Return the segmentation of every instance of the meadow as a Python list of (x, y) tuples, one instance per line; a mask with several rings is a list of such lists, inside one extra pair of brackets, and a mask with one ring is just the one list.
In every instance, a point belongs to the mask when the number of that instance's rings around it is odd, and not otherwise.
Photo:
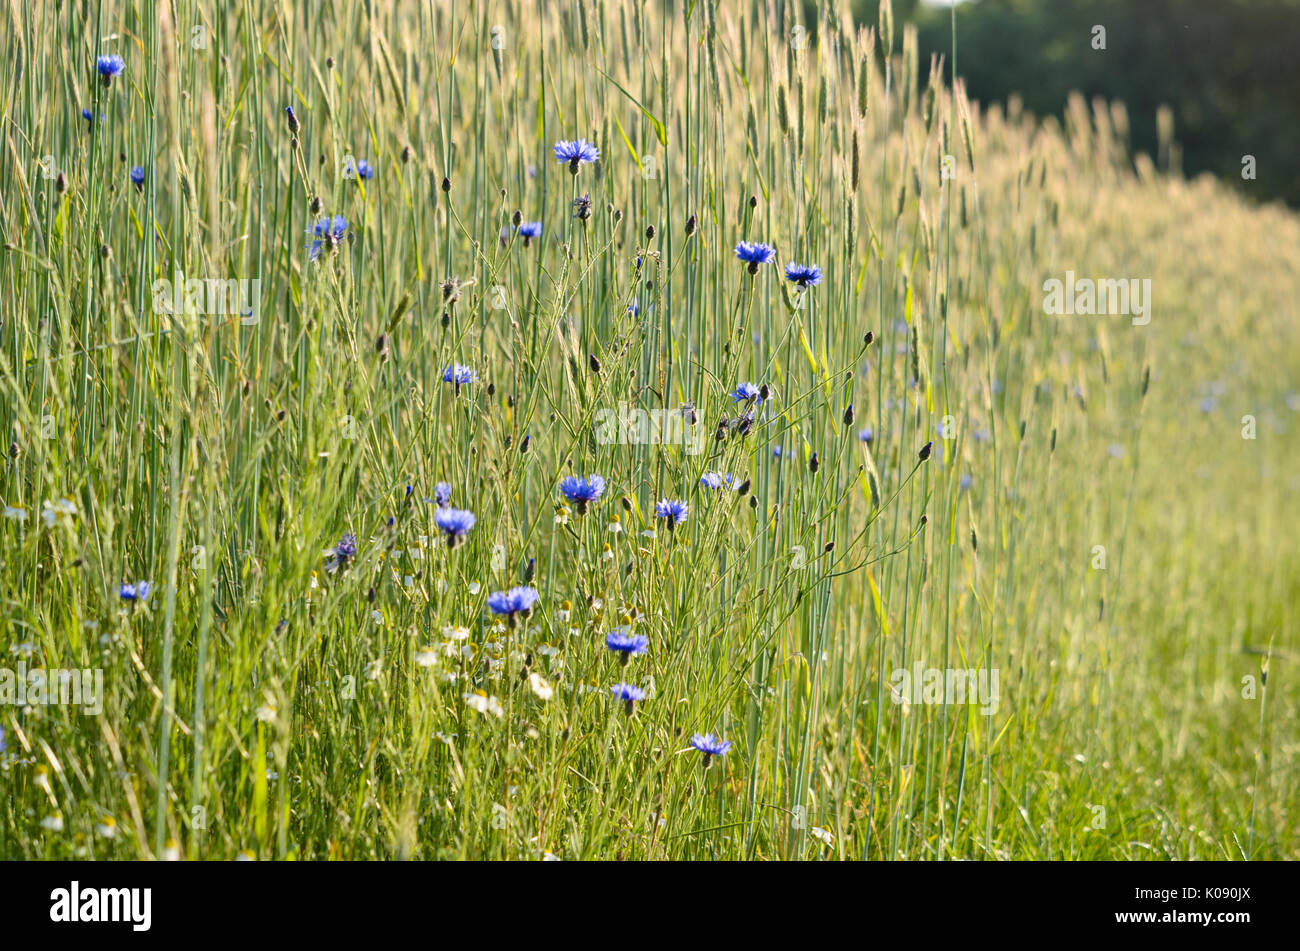
[[(1072, 100), (1064, 122), (967, 99), (957, 58), (918, 64), (915, 33), (884, 4), (871, 24), (828, 0), (812, 22), (788, 2), (267, 2), (32, 1), (5, 10), (0, 277), (0, 631), (0, 857), (12, 859), (1300, 859), (1296, 668), (1300, 549), (1294, 528), (1300, 412), (1300, 218), (1171, 170), (1178, 130), (1166, 120), (1159, 155), (1130, 153), (1124, 104)], [(1048, 312), (1044, 283), (1077, 279), (1148, 282), (1147, 315)], [(97, 703), (46, 702), (83, 671), (103, 674)]]

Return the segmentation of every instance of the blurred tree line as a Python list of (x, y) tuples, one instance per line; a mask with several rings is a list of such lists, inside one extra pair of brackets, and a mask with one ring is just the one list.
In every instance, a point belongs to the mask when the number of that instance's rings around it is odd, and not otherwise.
[[(1096, 96), (1126, 103), (1131, 127), (1131, 151), (1157, 156), (1156, 112), (1162, 104), (1171, 107), (1185, 175), (1209, 170), (1258, 200), (1279, 199), (1300, 208), (1300, 0), (970, 0), (955, 6), (958, 74), (965, 77), (970, 95), (984, 104), (1019, 93), (1027, 109), (1041, 116), (1062, 114), (1069, 93), (1077, 89), (1089, 102)], [(944, 54), (945, 74), (952, 68), (950, 8), (908, 0), (894, 0), (895, 22), (911, 21), (918, 26), (920, 83), (926, 82), (930, 53)], [(878, 23), (878, 0), (855, 0), (855, 13), (862, 24)], [(1243, 159), (1248, 154), (1256, 158), (1256, 180), (1242, 180)], [(1094, 29), (1105, 26), (1105, 50), (1093, 49)]]

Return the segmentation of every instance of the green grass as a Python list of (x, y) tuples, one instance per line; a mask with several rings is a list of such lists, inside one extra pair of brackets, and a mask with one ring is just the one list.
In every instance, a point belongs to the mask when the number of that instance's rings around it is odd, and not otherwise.
[[(966, 102), (943, 63), (918, 84), (914, 34), (900, 23), (855, 26), (838, 3), (797, 24), (787, 4), (508, 3), (152, 5), (100, 2), (7, 11), (0, 210), (0, 423), (13, 443), (0, 471), (0, 533), (0, 649), (13, 665), (104, 670), (104, 708), (0, 705), (0, 857), (304, 858), (1297, 859), (1295, 682), (1300, 563), (1293, 522), (1300, 220), (1277, 207), (1250, 207), (1213, 180), (1184, 181), (1126, 153), (1122, 105), (1074, 103), (1065, 126)], [(1041, 285), (1066, 274), (1152, 280), (1152, 320), (1045, 315)], [(260, 319), (155, 313), (152, 285), (175, 274), (262, 281)], [(999, 671), (998, 707), (892, 702), (891, 672), (914, 665)], [(671, 411), (694, 404), (705, 449), (600, 442), (599, 413), (626, 405)], [(463, 546), (437, 543), (430, 496), (441, 479), (478, 520)], [(772, 392), (751, 432), (714, 438), (741, 380)], [(557, 522), (558, 480), (568, 473), (604, 475), (603, 501)], [(526, 582), (542, 594), (532, 617), (496, 630), (487, 594)], [(338, 252), (308, 260), (313, 198), (351, 223)], [(649, 637), (650, 651), (621, 669), (602, 636), (622, 623)], [(575, 178), (550, 156), (553, 142), (585, 136), (602, 150)], [(740, 239), (775, 243), (777, 262), (750, 278), (731, 250)], [(820, 264), (825, 280), (800, 298), (780, 278), (786, 260)], [(656, 499), (686, 498), (689, 520), (649, 538)], [(722, 734), (734, 745), (707, 770), (688, 743), (693, 732)], [(360, 550), (346, 571), (328, 573), (324, 553), (350, 530)], [(545, 226), (541, 240), (498, 239), (516, 210)], [(630, 716), (609, 692), (622, 679), (652, 690)], [(120, 52), (127, 72), (102, 88), (94, 56)], [(457, 389), (440, 381), (451, 361), (475, 367), (479, 381)], [(749, 493), (702, 488), (704, 471), (732, 472)], [(152, 580), (148, 605), (120, 601), (119, 584)], [(348, 156), (377, 166), (368, 182), (344, 176)], [(63, 497), (77, 514), (42, 518), (43, 503)], [(589, 192), (591, 218), (573, 218), (571, 200)], [(303, 123), (293, 145), (284, 106)]]

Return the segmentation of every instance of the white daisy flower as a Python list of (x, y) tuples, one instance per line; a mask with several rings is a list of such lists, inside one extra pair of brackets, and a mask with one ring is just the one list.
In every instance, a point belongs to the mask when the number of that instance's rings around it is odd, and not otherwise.
[(536, 696), (543, 701), (549, 700), (553, 695), (553, 688), (548, 684), (546, 680), (536, 673), (529, 674), (529, 681), (530, 687)]

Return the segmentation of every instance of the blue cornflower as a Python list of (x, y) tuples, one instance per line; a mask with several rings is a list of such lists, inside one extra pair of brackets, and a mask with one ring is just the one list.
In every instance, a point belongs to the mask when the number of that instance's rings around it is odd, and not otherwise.
[(554, 157), (559, 161), (568, 163), (571, 173), (576, 175), (582, 162), (593, 163), (599, 159), (599, 149), (593, 144), (588, 142), (584, 139), (574, 140), (561, 140), (554, 145)]
[(619, 683), (610, 689), (615, 698), (624, 702), (626, 713), (630, 716), (634, 711), (635, 703), (645, 699), (646, 691), (641, 688), (625, 683)]
[(578, 514), (585, 514), (589, 503), (599, 501), (605, 490), (605, 481), (601, 476), (592, 474), (585, 478), (570, 476), (563, 479), (559, 486), (562, 493), (569, 501), (574, 502)]
[[(93, 124), (94, 118), (92, 111), (88, 108), (82, 108), (80, 112), (82, 118), (89, 124)], [(99, 118), (102, 124), (106, 119), (105, 115), (101, 113)]]
[(534, 588), (525, 586), (517, 586), (505, 591), (491, 592), (488, 598), (488, 605), (493, 614), (506, 615), (511, 627), (515, 626), (519, 614), (528, 617), (540, 596)]
[(5, 731), (0, 727), (0, 753), (6, 752), (7, 747), (5, 741)]
[(791, 262), (785, 268), (786, 279), (803, 287), (815, 286), (821, 282), (822, 274), (821, 269), (814, 265), (802, 265)]
[(477, 382), (477, 372), (468, 366), (459, 364), (452, 364), (444, 369), (442, 376), (443, 382), (454, 383), (457, 387)]
[(667, 525), (670, 530), (677, 524), (684, 522), (688, 516), (688, 505), (685, 501), (665, 498), (656, 503), (655, 513), (658, 518), (668, 519)]
[(539, 238), (542, 234), (542, 224), (539, 220), (535, 222), (525, 222), (518, 227), (518, 233), (523, 239), (524, 246), (527, 247), (532, 239)]
[(346, 569), (348, 565), (355, 556), (357, 551), (356, 535), (349, 532), (343, 535), (331, 552), (333, 557), (327, 565), (327, 572), (334, 573), (341, 569)]
[(782, 447), (778, 445), (773, 447), (772, 451), (772, 455), (774, 459), (779, 460), (782, 458)]
[(439, 507), (445, 507), (449, 504), (451, 491), (450, 485), (445, 482), (437, 482), (434, 488), (434, 500)]
[(374, 167), (368, 160), (359, 160), (356, 164), (355, 171), (358, 178), (365, 180), (373, 178), (375, 171)]
[(761, 388), (750, 382), (743, 382), (738, 384), (735, 390), (730, 394), (736, 402), (749, 401), (755, 401), (760, 404), (763, 402)]
[(137, 190), (142, 191), (145, 179), (145, 169), (141, 166), (135, 166), (130, 169), (129, 174), (130, 181), (136, 186)]
[(741, 241), (734, 249), (736, 255), (741, 261), (747, 262), (749, 274), (757, 274), (759, 265), (769, 263), (775, 256), (775, 249), (767, 244)]
[(620, 655), (620, 663), (626, 665), (632, 656), (643, 654), (647, 652), (648, 640), (646, 636), (633, 634), (627, 627), (620, 627), (607, 634), (605, 641), (606, 647)]
[(447, 536), (449, 548), (454, 548), (464, 537), (476, 522), (476, 516), (468, 510), (458, 510), (445, 507), (439, 509), (435, 514), (434, 519), (435, 523)]
[(143, 601), (147, 599), (151, 589), (151, 583), (147, 581), (139, 581), (134, 584), (128, 583), (121, 584), (119, 588), (119, 597), (125, 601)]
[(713, 472), (706, 472), (701, 477), (700, 484), (710, 489), (720, 489), (724, 485), (730, 485), (733, 481), (733, 477), (731, 473)]
[(732, 744), (711, 734), (694, 734), (690, 745), (703, 754), (705, 767), (707, 768), (712, 765), (713, 757), (725, 755), (730, 749)]
[(331, 250), (336, 249), (346, 235), (348, 228), (348, 223), (346, 218), (342, 216), (320, 218), (314, 225), (310, 232), (317, 238), (309, 246), (309, 260), (316, 260), (320, 255), (323, 248), (327, 247)]
[(969, 490), (973, 484), (973, 477), (967, 473), (961, 475), (959, 482), (959, 487), (961, 491)]
[(591, 199), (588, 192), (583, 195), (571, 201), (574, 208), (574, 217), (584, 221), (590, 217), (591, 211)]
[(872, 428), (867, 427), (860, 430), (859, 435), (860, 442), (868, 443), (874, 442), (874, 432)]
[(96, 66), (97, 71), (101, 78), (102, 84), (106, 87), (110, 86), (113, 78), (124, 72), (125, 63), (122, 57), (116, 54), (111, 54), (97, 57)]

